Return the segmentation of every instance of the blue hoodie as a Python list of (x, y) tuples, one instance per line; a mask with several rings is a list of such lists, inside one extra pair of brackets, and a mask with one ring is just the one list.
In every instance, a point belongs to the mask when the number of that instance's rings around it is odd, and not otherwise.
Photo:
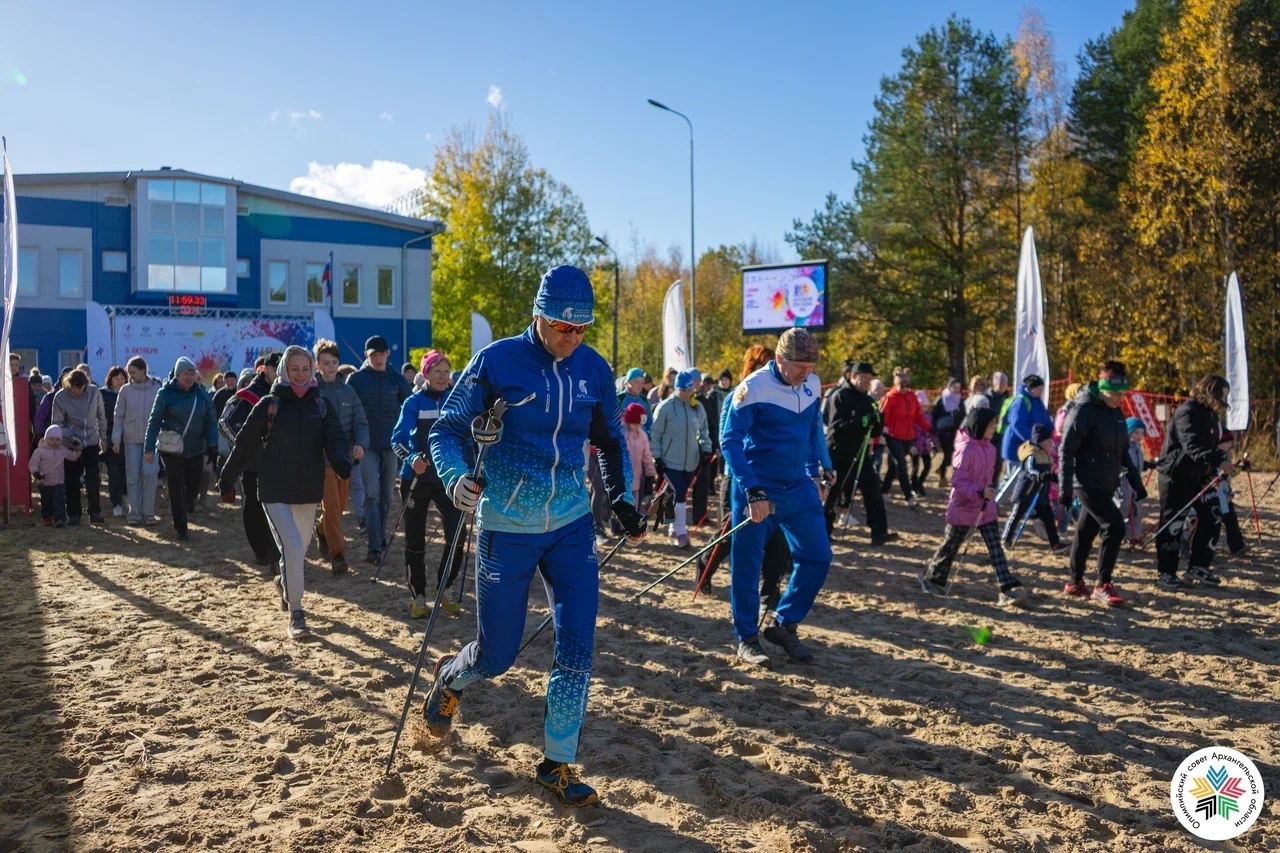
[(1019, 464), (1018, 450), (1021, 445), (1030, 439), (1033, 427), (1037, 424), (1044, 424), (1052, 430), (1053, 422), (1043, 401), (1038, 397), (1032, 396), (1025, 388), (1010, 402), (1001, 441), (1001, 455), (1004, 460)]
[(722, 416), (721, 450), (738, 484), (744, 491), (752, 487), (791, 487), (807, 478), (818, 477), (822, 468), (833, 469), (826, 446), (821, 411), (821, 382), (814, 373), (801, 386), (792, 386), (783, 381), (774, 360), (767, 364), (751, 374), (734, 390), (730, 405)]
[(479, 529), (519, 533), (541, 533), (557, 530), (591, 512), (584, 477), (588, 441), (597, 448), (610, 503), (622, 500), (632, 503), (631, 471), (612, 374), (606, 360), (584, 343), (566, 358), (557, 362), (535, 338), (532, 323), (521, 336), (498, 340), (477, 353), (467, 365), (430, 432), (429, 445), (436, 471), (451, 494), (455, 482), (470, 470), (463, 447), (471, 447), (471, 420), (486, 411), (499, 391), (508, 405), (501, 440), (486, 451), (483, 474), (486, 483), (478, 514)]

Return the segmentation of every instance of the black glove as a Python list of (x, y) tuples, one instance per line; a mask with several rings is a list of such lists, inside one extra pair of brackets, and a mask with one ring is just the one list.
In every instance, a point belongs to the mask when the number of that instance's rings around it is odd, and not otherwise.
[(349, 480), (352, 469), (352, 462), (348, 459), (343, 459), (332, 465), (334, 473), (342, 480)]
[(34, 472), (33, 477), (36, 481), (41, 482), (44, 480), (44, 475), (39, 472)]
[(660, 477), (666, 477), (667, 466), (662, 459), (655, 459), (655, 469)]
[(1147, 500), (1148, 494), (1147, 490), (1140, 484), (1134, 487), (1135, 497), (1137, 501)]
[(1069, 507), (1072, 505), (1074, 498), (1073, 490), (1070, 488), (1061, 488), (1059, 492), (1059, 503), (1065, 507)]
[(633, 539), (643, 536), (647, 529), (647, 517), (639, 512), (632, 504), (624, 500), (618, 500), (612, 504), (612, 509), (620, 524), (626, 536)]
[(712, 456), (710, 452), (703, 451), (700, 457), (701, 465), (705, 467), (710, 463)]
[(763, 488), (759, 486), (754, 486), (746, 489), (746, 494), (749, 504), (753, 504), (759, 502), (766, 502), (769, 500)]

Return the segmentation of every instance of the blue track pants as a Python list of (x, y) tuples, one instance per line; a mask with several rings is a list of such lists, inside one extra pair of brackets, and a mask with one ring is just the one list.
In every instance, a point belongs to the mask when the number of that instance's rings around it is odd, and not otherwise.
[(545, 717), (545, 756), (554, 761), (574, 763), (587, 705), (599, 592), (597, 560), (592, 519), (589, 513), (563, 527), (547, 533), (529, 534), (481, 530), (477, 541), (476, 596), (478, 604), (478, 635), (440, 673), (449, 687), (458, 692), (475, 681), (496, 677), (510, 668), (522, 643), (531, 583), (539, 569), (554, 616), (555, 636), (554, 663), (547, 687)]
[[(823, 508), (816, 485), (807, 479), (785, 488), (769, 487), (766, 492), (774, 508), (774, 513), (759, 523), (749, 524), (733, 535), (731, 546), (731, 604), (735, 631), (740, 641), (756, 636), (760, 601), (759, 586), (765, 544), (776, 528), (781, 528), (792, 552), (794, 571), (775, 612), (781, 624), (799, 624), (807, 615), (825, 581), (832, 559), (830, 543), (825, 527)], [(732, 498), (733, 520), (736, 525), (749, 515), (746, 494), (735, 481)]]

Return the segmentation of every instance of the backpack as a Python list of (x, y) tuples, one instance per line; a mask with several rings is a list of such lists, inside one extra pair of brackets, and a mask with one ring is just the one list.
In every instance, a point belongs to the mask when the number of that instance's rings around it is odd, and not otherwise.
[[(268, 404), (267, 423), (266, 428), (262, 437), (262, 445), (264, 449), (268, 446), (269, 441), (274, 425), (274, 421), (279, 409), (279, 398), (274, 396), (270, 397)], [(317, 395), (316, 400), (322, 421), (327, 414), (327, 404), (325, 400), (322, 396)]]

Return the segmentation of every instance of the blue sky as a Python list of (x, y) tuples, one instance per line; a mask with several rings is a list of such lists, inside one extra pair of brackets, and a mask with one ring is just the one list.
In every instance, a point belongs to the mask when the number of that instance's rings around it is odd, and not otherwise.
[[(783, 239), (794, 218), (807, 218), (830, 190), (847, 196), (881, 76), (897, 72), (903, 47), (954, 12), (1001, 36), (1015, 33), (1026, 3), (1015, 0), (886, 3), (838, 2), (448, 3), (261, 0), (192, 5), (146, 0), (9, 0), (0, 45), (0, 127), (18, 173), (177, 167), (347, 200), (382, 201), (417, 181), (416, 169), (429, 170), (435, 145), (452, 126), (483, 123), (496, 102), (528, 144), (533, 160), (581, 195), (596, 233), (606, 233), (626, 259), (637, 244), (688, 249), (688, 143), (685, 123), (646, 104), (652, 97), (688, 114), (694, 122), (697, 154), (697, 234), (699, 249), (756, 238), (785, 258), (793, 256)], [(1132, 3), (1119, 0), (1078, 0), (1038, 5), (1070, 78), (1082, 43), (1116, 26)]]

